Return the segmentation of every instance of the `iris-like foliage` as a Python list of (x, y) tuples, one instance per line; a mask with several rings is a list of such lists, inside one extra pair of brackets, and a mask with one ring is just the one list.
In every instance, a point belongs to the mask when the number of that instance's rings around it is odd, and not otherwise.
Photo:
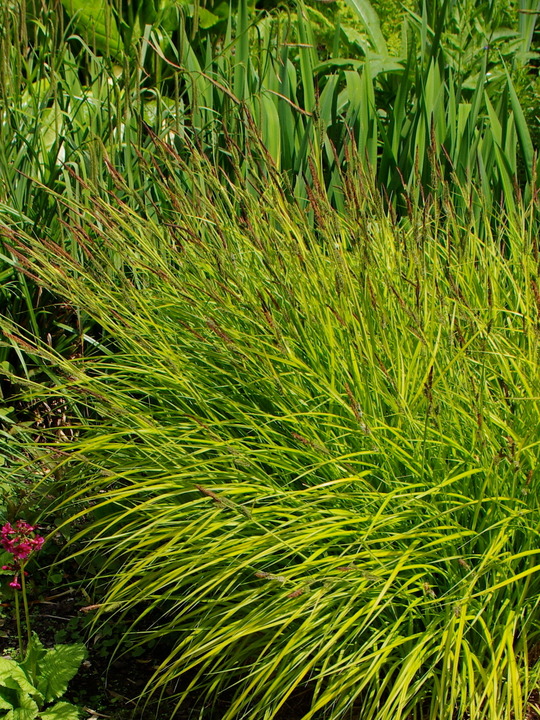
[(28, 386), (29, 395), (61, 397), (74, 408), (70, 442), (53, 433), (45, 442), (65, 492), (51, 510), (89, 521), (73, 540), (84, 544), (77, 557), (98, 569), (94, 590), (102, 595), (97, 619), (137, 610), (133, 632), (140, 642), (163, 637), (171, 648), (150, 686), (175, 688), (181, 703), (192, 689), (209, 704), (225, 695), (224, 720), (245, 717), (270, 718), (300, 689), (309, 700), (303, 717), (360, 718), (364, 720), (525, 718), (525, 705), (538, 677), (539, 616), (538, 511), (539, 406), (537, 249), (530, 208), (501, 217), (495, 234), (484, 217), (482, 239), (472, 215), (466, 226), (457, 221), (448, 192), (439, 202), (419, 208), (398, 225), (384, 210), (368, 179), (357, 168), (344, 178), (346, 214), (338, 214), (316, 187), (305, 211), (274, 173), (244, 189), (225, 182), (213, 165), (193, 147), (188, 164), (163, 145), (153, 190), (170, 200), (145, 219), (120, 201), (101, 202), (88, 185), (79, 191), (95, 198), (91, 211), (68, 201), (72, 255), (44, 236), (37, 240), (13, 227), (10, 215), (3, 226), (20, 266), (104, 329), (84, 337), (86, 355), (67, 361), (43, 345), (34, 350), (48, 369), (52, 387)]

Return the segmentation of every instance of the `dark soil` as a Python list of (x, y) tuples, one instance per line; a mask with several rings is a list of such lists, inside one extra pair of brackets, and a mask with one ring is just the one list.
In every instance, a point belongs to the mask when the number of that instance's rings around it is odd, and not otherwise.
[[(137, 702), (155, 668), (155, 661), (151, 658), (126, 656), (110, 662), (117, 644), (116, 629), (112, 626), (105, 626), (101, 634), (88, 635), (88, 615), (80, 610), (88, 602), (74, 590), (31, 603), (31, 614), (32, 628), (46, 647), (66, 643), (85, 642), (89, 656), (83, 663), (78, 673), (72, 681), (64, 698), (80, 707), (82, 720), (98, 720), (102, 718), (113, 720), (169, 720), (173, 717), (177, 720), (187, 720), (194, 715), (188, 709), (184, 712), (174, 712), (174, 703), (166, 697), (159, 705), (156, 700), (145, 707)], [(15, 652), (17, 645), (16, 625), (11, 602), (3, 602), (0, 618), (0, 655), (9, 655)]]

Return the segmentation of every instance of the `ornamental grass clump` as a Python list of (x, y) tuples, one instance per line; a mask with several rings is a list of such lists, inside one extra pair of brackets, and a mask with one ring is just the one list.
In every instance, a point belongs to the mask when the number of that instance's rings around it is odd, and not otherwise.
[(121, 202), (96, 200), (90, 209), (69, 203), (65, 231), (74, 250), (70, 255), (47, 238), (25, 235), (6, 218), (4, 229), (19, 265), (102, 329), (83, 336), (84, 354), (66, 361), (44, 344), (33, 349), (50, 373), (48, 386), (29, 381), (27, 396), (60, 398), (72, 408), (70, 426), (43, 431), (40, 455), (56, 468), (44, 486), (52, 497), (51, 517), (67, 517), (74, 555), (86, 565), (98, 599), (96, 622), (137, 617), (128, 634), (141, 645), (162, 640), (167, 651), (148, 687), (175, 693), (180, 705), (190, 705), (193, 695), (224, 720), (276, 717), (293, 698), (303, 697), (302, 717), (365, 720), (525, 720), (529, 696), (539, 681), (540, 599), (538, 496), (540, 405), (537, 261), (534, 207), (461, 224), (452, 208), (450, 188), (442, 186), (438, 201), (415, 209), (399, 224), (387, 215), (368, 178), (352, 165), (344, 181), (347, 213), (336, 213), (316, 187), (304, 212), (281, 177), (271, 172), (244, 188), (227, 182), (204, 156), (192, 148), (188, 164), (164, 146), (153, 181), (156, 214), (144, 218)]

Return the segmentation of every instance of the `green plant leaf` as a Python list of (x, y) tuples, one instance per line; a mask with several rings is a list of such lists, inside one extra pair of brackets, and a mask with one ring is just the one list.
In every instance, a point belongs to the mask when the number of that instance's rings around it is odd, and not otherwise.
[(264, 144), (268, 149), (277, 166), (279, 166), (281, 151), (281, 137), (278, 111), (273, 99), (266, 94), (261, 94), (260, 100), (261, 106), (261, 120), (260, 125)]
[(115, 19), (112, 12), (112, 8), (106, 0), (62, 0), (63, 5), (73, 21), (76, 29), (91, 46), (101, 52), (115, 56), (122, 51), (122, 42)]
[(0, 686), (0, 711), (5, 709), (9, 710), (13, 709), (14, 705), (16, 701), (15, 697), (12, 697), (13, 691), (7, 688)]
[(7, 712), (3, 719), (4, 720), (32, 720), (37, 717), (39, 710), (38, 705), (28, 694), (20, 692), (19, 695), (19, 707), (13, 709)]
[(31, 695), (36, 694), (36, 688), (30, 683), (26, 674), (19, 664), (10, 658), (2, 658), (0, 660), (0, 683), (4, 686), (8, 688), (20, 690)]
[(511, 79), (510, 75), (507, 70), (507, 78), (510, 101), (514, 115), (517, 133), (523, 156), (527, 173), (528, 180), (531, 181), (533, 174), (533, 163), (535, 151), (525, 116), (518, 97)]
[(39, 716), (40, 720), (78, 720), (80, 714), (78, 708), (74, 705), (70, 703), (62, 701), (57, 703), (53, 706), (45, 711), (41, 712)]
[(157, 17), (158, 12), (160, 4), (159, 0), (143, 0), (139, 6), (139, 17), (141, 26), (150, 25), (154, 23)]
[(28, 677), (32, 677), (35, 668), (38, 668), (46, 655), (47, 651), (39, 639), (36, 633), (32, 632), (32, 637), (29, 643), (24, 661), (20, 663), (20, 667), (24, 670)]
[(347, 3), (358, 16), (364, 25), (367, 33), (374, 49), (381, 55), (388, 55), (387, 45), (381, 30), (379, 18), (376, 11), (368, 0), (346, 0)]
[(358, 46), (365, 54), (371, 49), (371, 44), (368, 37), (366, 33), (362, 33), (357, 29), (353, 27), (346, 26), (342, 26), (341, 30), (346, 39), (350, 44), (354, 44)]
[(86, 647), (82, 644), (75, 644), (71, 645), (58, 645), (46, 652), (38, 666), (38, 689), (47, 703), (59, 697), (66, 691), (69, 681), (75, 676), (81, 663), (86, 656)]
[(198, 14), (199, 12), (199, 26), (204, 29), (212, 27), (222, 20), (221, 18), (203, 7), (199, 7)]

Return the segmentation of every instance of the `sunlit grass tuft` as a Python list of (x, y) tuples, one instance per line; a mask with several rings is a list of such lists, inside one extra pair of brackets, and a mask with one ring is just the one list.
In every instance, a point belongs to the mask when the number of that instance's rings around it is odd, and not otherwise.
[(66, 493), (55, 509), (92, 520), (74, 539), (84, 543), (81, 559), (93, 560), (96, 592), (103, 594), (101, 613), (137, 611), (140, 622), (132, 628), (141, 643), (162, 636), (171, 646), (169, 657), (156, 669), (151, 688), (173, 687), (182, 703), (193, 689), (208, 703), (227, 697), (223, 718), (272, 718), (294, 692), (306, 687), (310, 708), (303, 717), (424, 720), (524, 718), (526, 701), (538, 678), (539, 611), (538, 512), (539, 403), (537, 253), (528, 218), (501, 218), (499, 235), (480, 235), (452, 220), (452, 208), (426, 207), (397, 226), (385, 215), (365, 179), (347, 178), (347, 213), (338, 216), (314, 191), (308, 216), (272, 177), (245, 190), (226, 184), (194, 149), (187, 165), (165, 149), (153, 191), (169, 198), (167, 217), (143, 218), (122, 204), (96, 202), (91, 210), (69, 204), (75, 255), (21, 233), (9, 236), (25, 269), (104, 329), (100, 335), (85, 337), (86, 355), (67, 362), (44, 347), (37, 350), (53, 379), (53, 389), (29, 386), (29, 395), (61, 395), (78, 408), (75, 440), (63, 442), (51, 436), (48, 448), (65, 453), (58, 461)]

